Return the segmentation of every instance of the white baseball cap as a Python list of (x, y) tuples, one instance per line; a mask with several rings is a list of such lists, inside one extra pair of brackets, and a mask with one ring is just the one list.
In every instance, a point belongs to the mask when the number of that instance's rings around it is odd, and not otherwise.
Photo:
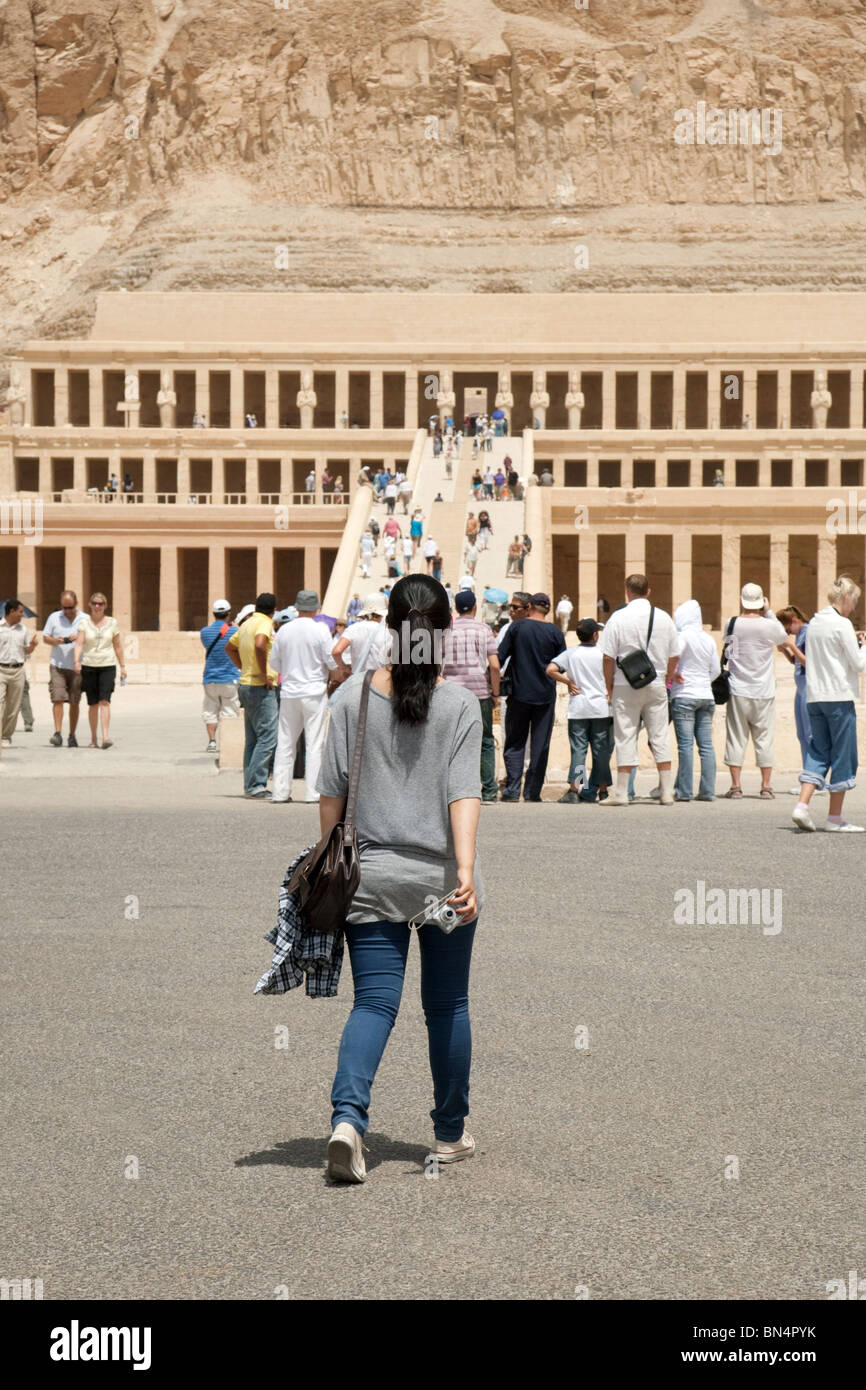
[(255, 610), (254, 604), (246, 604), (236, 615), (236, 621), (238, 624), (252, 614)]
[(228, 600), (224, 599), (218, 599), (214, 601), (212, 611), (216, 614), (221, 615), (229, 613), (231, 610), (231, 606)]
[(367, 595), (363, 602), (361, 610), (361, 616), (372, 614), (377, 614), (383, 616), (387, 615), (389, 605), (386, 596), (377, 590)]
[(761, 586), (753, 583), (746, 583), (741, 590), (741, 606), (746, 609), (753, 610), (763, 609), (765, 604), (765, 600)]

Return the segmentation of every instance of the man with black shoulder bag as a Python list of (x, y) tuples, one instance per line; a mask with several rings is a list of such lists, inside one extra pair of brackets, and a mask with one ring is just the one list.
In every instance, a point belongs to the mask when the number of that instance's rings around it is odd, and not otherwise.
[(673, 785), (667, 687), (677, 679), (676, 670), (683, 644), (670, 615), (650, 603), (648, 578), (641, 574), (631, 574), (626, 580), (626, 605), (612, 614), (604, 629), (601, 640), (605, 681), (613, 715), (617, 766), (616, 792), (607, 799), (606, 805), (628, 805), (628, 783), (630, 771), (637, 765), (637, 739), (641, 719), (645, 727), (660, 777), (659, 805), (673, 804)]

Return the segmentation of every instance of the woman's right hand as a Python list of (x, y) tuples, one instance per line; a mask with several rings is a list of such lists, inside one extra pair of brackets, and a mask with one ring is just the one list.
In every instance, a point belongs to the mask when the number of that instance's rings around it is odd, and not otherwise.
[(74, 664), (74, 670), (75, 674), (81, 674), (81, 664), (78, 660)]
[(465, 921), (471, 921), (477, 914), (477, 901), (474, 883), (473, 869), (458, 869), (457, 873), (458, 887), (449, 900), (455, 907), (460, 917)]

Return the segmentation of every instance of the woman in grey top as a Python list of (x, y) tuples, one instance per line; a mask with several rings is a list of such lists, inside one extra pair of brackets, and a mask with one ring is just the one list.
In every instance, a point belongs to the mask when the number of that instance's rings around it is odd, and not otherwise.
[[(390, 593), (388, 623), (392, 633), (392, 662), (372, 677), (356, 817), (362, 876), (347, 919), (346, 935), (354, 982), (354, 1004), (342, 1036), (332, 1095), (332, 1134), (328, 1149), (328, 1175), (335, 1180), (358, 1182), (365, 1180), (362, 1138), (368, 1127), (371, 1087), (398, 1012), (411, 933), (407, 921), (448, 893), (461, 921), (449, 934), (430, 922), (417, 931), (421, 955), (421, 995), (427, 1025), (434, 1097), (433, 1119), (436, 1162), (453, 1162), (472, 1155), (476, 1144), (464, 1128), (468, 1102), (471, 1038), (468, 1005), (468, 977), (477, 916), (483, 902), (483, 887), (474, 862), (480, 799), (481, 712), (477, 698), (463, 687), (441, 679), (441, 642), (452, 616), (444, 587), (427, 575), (412, 575), (397, 581)], [(319, 780), (321, 833), (325, 834), (343, 817), (363, 679), (359, 674), (347, 680), (332, 709)]]

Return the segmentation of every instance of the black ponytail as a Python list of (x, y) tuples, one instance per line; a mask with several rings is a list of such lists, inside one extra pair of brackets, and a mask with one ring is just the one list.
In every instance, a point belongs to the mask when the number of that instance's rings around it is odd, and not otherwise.
[(392, 653), (391, 675), (397, 720), (414, 726), (427, 720), (433, 690), (441, 669), (443, 635), (450, 628), (451, 612), (448, 596), (441, 583), (427, 575), (407, 575), (396, 583), (390, 592), (387, 622), (391, 631)]

